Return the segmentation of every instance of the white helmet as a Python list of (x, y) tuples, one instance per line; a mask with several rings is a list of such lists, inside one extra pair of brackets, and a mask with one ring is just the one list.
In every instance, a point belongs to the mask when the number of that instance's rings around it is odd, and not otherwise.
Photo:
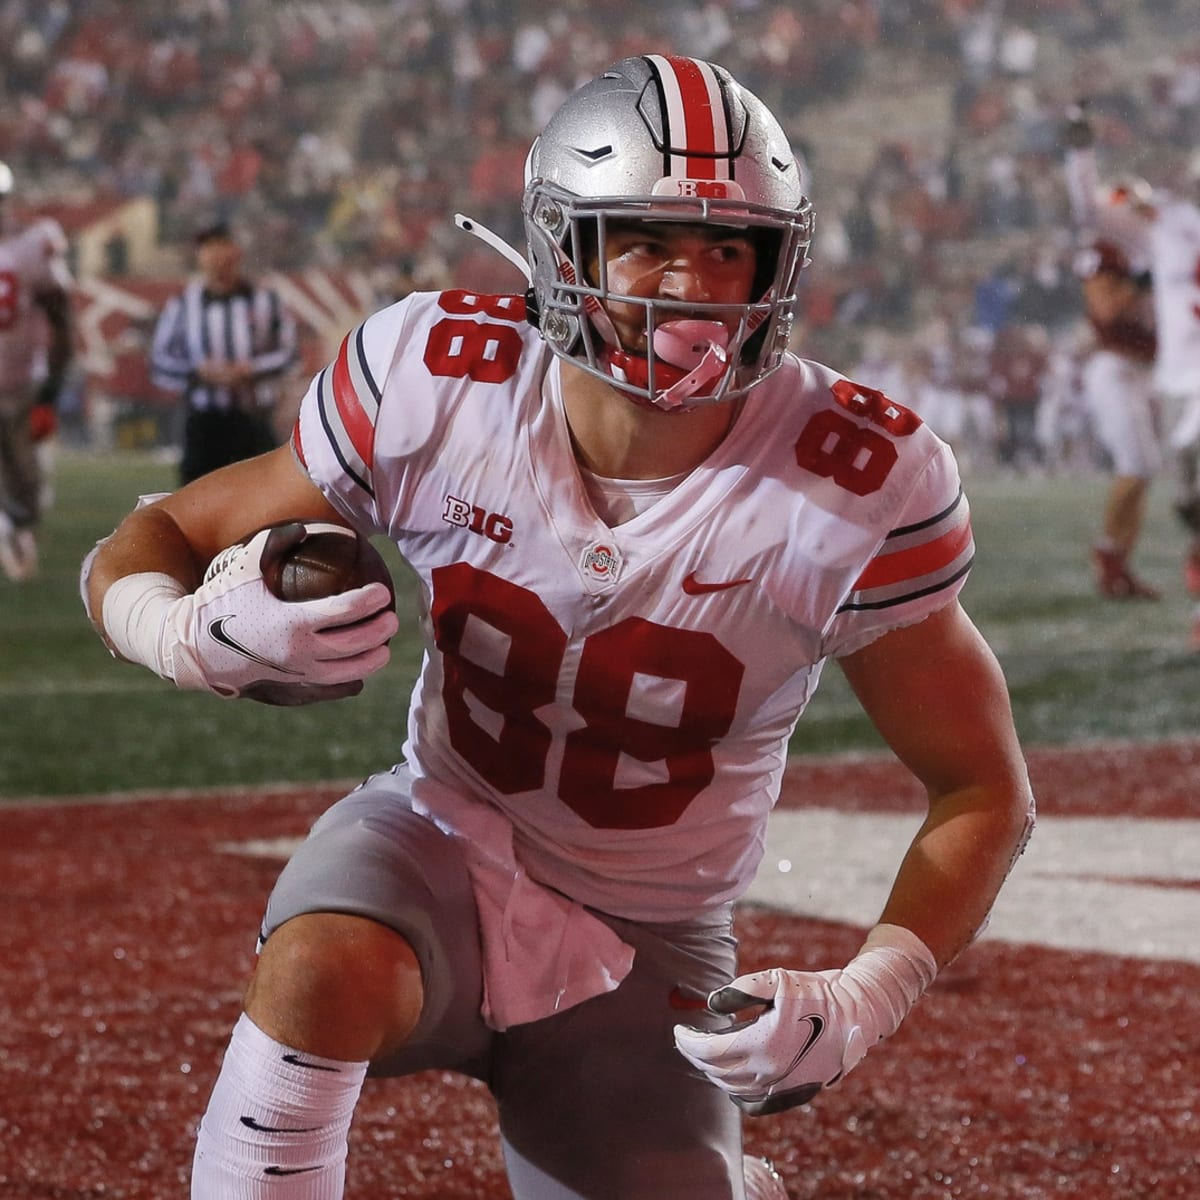
[(14, 178), (12, 170), (7, 163), (0, 161), (0, 196), (5, 196), (11, 194), (14, 188)]
[[(767, 107), (719, 66), (689, 58), (649, 55), (621, 60), (567, 99), (534, 143), (527, 159), (523, 208), (532, 280), (531, 316), (552, 351), (641, 401), (671, 410), (738, 397), (779, 365), (792, 328), (799, 272), (806, 263), (813, 227), (812, 206), (803, 192), (799, 165), (782, 129)], [(726, 327), (730, 307), (616, 294), (609, 290), (603, 252), (607, 221), (633, 219), (725, 225), (751, 234), (758, 252), (758, 272), (750, 302), (744, 305), (732, 334)], [(632, 354), (621, 346), (603, 305), (611, 300), (645, 310), (647, 354)], [(588, 278), (588, 258), (598, 251), (600, 279)]]

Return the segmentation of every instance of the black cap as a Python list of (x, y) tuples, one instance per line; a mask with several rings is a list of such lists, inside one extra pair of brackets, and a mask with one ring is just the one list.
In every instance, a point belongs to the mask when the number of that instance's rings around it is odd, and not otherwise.
[(199, 227), (193, 236), (193, 244), (198, 247), (215, 240), (233, 240), (233, 232), (227, 221), (214, 221)]

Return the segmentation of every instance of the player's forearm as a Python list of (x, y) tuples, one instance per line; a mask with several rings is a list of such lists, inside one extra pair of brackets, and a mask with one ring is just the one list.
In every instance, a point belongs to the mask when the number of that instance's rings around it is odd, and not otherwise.
[(86, 564), (83, 585), (88, 613), (98, 631), (104, 634), (102, 618), (104, 598), (112, 584), (126, 576), (142, 573), (165, 574), (179, 581), (187, 591), (194, 590), (200, 581), (205, 563), (200, 563), (176, 522), (163, 509), (152, 506), (138, 509), (128, 515), (112, 535), (99, 545)]
[(937, 799), (905, 855), (880, 920), (910, 929), (929, 947), (941, 968), (954, 959), (981, 930), (1004, 881), (1033, 828), (1033, 797), (1023, 778), (1006, 783), (967, 788)]

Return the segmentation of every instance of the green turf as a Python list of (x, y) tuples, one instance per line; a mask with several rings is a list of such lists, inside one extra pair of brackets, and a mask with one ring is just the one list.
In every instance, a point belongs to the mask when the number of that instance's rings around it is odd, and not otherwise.
[[(398, 639), (392, 665), (351, 702), (285, 710), (177, 692), (144, 671), (113, 662), (85, 622), (77, 593), (77, 564), (95, 539), (108, 532), (141, 492), (171, 487), (171, 468), (142, 455), (98, 457), (67, 454), (58, 465), (58, 500), (46, 520), (43, 575), (19, 589), (0, 578), (0, 796), (83, 793), (116, 790), (358, 777), (395, 761), (403, 735), (406, 700), (420, 653), (412, 631)], [(999, 654), (1010, 682), (1019, 731), (1027, 744), (1066, 743), (1095, 738), (1146, 738), (1196, 732), (1200, 660), (1185, 649), (1189, 606), (1179, 581), (1181, 535), (1169, 516), (1164, 486), (1155, 493), (1140, 562), (1146, 574), (1168, 592), (1164, 603), (1105, 604), (1094, 596), (1085, 558), (1106, 483), (1100, 476), (1049, 480), (984, 478), (968, 480), (979, 552), (964, 601)], [(793, 748), (801, 753), (875, 748), (880, 744), (833, 667), (797, 730)], [(401, 612), (412, 599), (401, 582)]]

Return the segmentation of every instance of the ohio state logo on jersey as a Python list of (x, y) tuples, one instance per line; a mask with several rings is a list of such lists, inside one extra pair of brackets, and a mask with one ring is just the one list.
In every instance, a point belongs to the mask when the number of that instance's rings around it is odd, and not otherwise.
[(611, 583), (616, 581), (622, 564), (621, 551), (611, 542), (593, 542), (586, 547), (580, 559), (580, 565), (584, 575), (597, 580)]

